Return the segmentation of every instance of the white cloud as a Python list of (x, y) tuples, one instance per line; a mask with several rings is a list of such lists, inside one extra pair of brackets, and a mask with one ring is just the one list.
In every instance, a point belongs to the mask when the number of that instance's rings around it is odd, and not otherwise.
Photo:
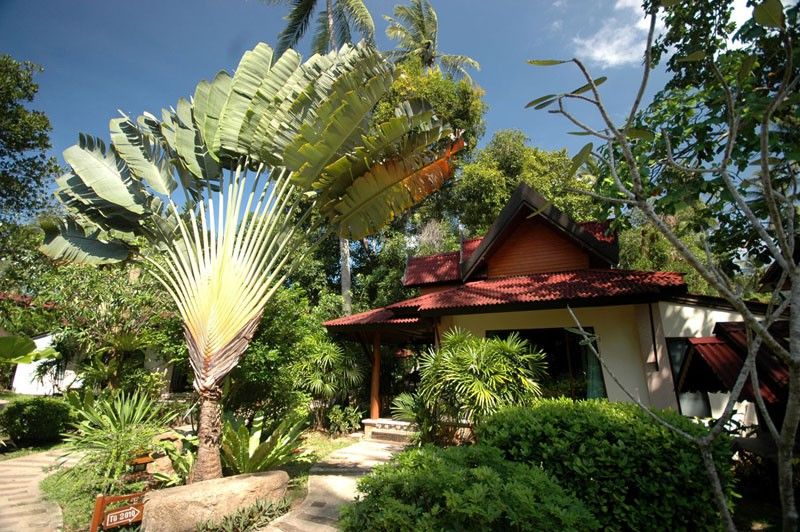
[[(647, 33), (649, 29), (649, 20), (645, 15), (641, 7), (641, 0), (616, 0), (613, 13), (605, 19), (599, 30), (587, 37), (575, 36), (572, 41), (575, 46), (575, 54), (579, 58), (598, 63), (605, 67), (627, 66), (641, 63), (643, 55)], [(658, 20), (657, 25), (657, 31), (663, 28), (663, 24)]]

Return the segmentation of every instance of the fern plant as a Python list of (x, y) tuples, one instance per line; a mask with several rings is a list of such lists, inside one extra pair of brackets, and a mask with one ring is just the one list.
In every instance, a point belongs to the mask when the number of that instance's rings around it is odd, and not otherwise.
[(275, 468), (289, 462), (294, 458), (300, 436), (308, 424), (305, 419), (287, 418), (279, 424), (269, 433), (265, 430), (265, 417), (261, 414), (253, 421), (252, 428), (248, 428), (245, 420), (232, 416), (227, 416), (224, 423), (222, 438), (222, 465), (227, 474), (236, 474), (260, 472)]

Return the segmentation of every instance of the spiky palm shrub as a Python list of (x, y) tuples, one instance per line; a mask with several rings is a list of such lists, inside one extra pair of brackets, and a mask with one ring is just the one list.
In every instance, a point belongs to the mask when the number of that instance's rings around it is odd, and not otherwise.
[(267, 301), (303, 257), (295, 244), (305, 233), (317, 235), (317, 243), (332, 232), (346, 238), (363, 238), (437, 189), (452, 174), (451, 155), (463, 146), (422, 102), (406, 102), (397, 108), (395, 117), (370, 128), (372, 110), (394, 81), (394, 70), (371, 46), (344, 46), (338, 53), (311, 56), (304, 64), (292, 49), (273, 62), (272, 50), (263, 43), (245, 54), (233, 76), (223, 72), (197, 86), (191, 102), (182, 98), (175, 109), (163, 110), (161, 120), (147, 113), (134, 121), (126, 117), (110, 121), (112, 145), (107, 149), (101, 140), (81, 134), (80, 142), (63, 153), (73, 171), (59, 178), (56, 195), (70, 215), (59, 224), (46, 225), (45, 253), (55, 259), (100, 264), (141, 258), (137, 244), (144, 238), (151, 243), (152, 254), (144, 257), (172, 296), (182, 318), (201, 409), (198, 454), (192, 480), (220, 477), (220, 382), (240, 360), (256, 328)]
[(422, 355), (419, 363), (420, 381), (415, 395), (402, 394), (395, 399), (392, 407), (394, 418), (417, 422), (423, 440), (447, 439), (452, 436), (445, 427), (453, 429), (462, 423), (475, 424), (504, 406), (529, 404), (542, 395), (538, 382), (545, 368), (544, 354), (533, 350), (528, 342), (513, 334), (506, 339), (477, 337), (462, 329), (456, 328), (444, 333), (439, 349), (431, 349)]

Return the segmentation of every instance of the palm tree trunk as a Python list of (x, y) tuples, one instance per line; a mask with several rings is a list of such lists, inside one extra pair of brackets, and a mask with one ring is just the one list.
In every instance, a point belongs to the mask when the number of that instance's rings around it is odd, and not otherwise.
[(221, 413), (221, 389), (218, 387), (200, 398), (200, 410), (197, 458), (189, 479), (190, 483), (222, 477), (220, 450), (222, 426)]
[(340, 275), (343, 315), (350, 315), (352, 311), (351, 273), (350, 264), (350, 244), (349, 239), (339, 238), (340, 248)]

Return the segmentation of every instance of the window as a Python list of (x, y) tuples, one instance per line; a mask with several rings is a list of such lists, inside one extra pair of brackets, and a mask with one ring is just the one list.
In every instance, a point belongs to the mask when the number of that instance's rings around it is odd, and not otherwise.
[[(711, 417), (711, 412), (709, 397), (707, 392), (688, 392), (678, 393), (676, 388), (676, 392), (679, 404), (680, 413), (686, 416), (697, 417)], [(667, 348), (671, 365), (673, 378), (675, 386), (677, 387), (681, 368), (685, 358), (688, 349), (689, 343), (687, 338), (666, 338)]]
[[(541, 383), (544, 397), (557, 397), (564, 396), (576, 399), (607, 397), (600, 363), (588, 347), (580, 344), (581, 337), (562, 328), (548, 328), (544, 329), (505, 330), (487, 331), (486, 336), (505, 338), (515, 331), (523, 339), (527, 340), (532, 347), (545, 353), (547, 364), (547, 375)], [(590, 328), (586, 328), (590, 332), (594, 331)]]

